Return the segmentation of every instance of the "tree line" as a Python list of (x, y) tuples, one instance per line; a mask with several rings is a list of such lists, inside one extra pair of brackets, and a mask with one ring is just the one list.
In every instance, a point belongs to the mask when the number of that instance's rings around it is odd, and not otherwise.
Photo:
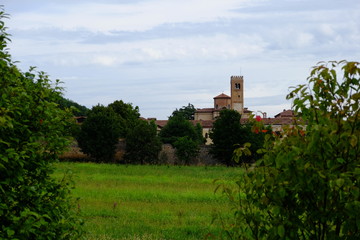
[[(89, 155), (96, 162), (114, 162), (114, 157), (119, 139), (122, 139), (126, 145), (125, 154), (123, 158), (123, 163), (140, 164), (156, 164), (160, 163), (159, 154), (162, 144), (169, 144), (175, 149), (175, 153), (178, 159), (177, 164), (189, 165), (198, 157), (200, 148), (206, 141), (203, 136), (201, 123), (194, 124), (190, 121), (194, 119), (195, 107), (191, 104), (175, 110), (169, 118), (166, 125), (158, 133), (155, 122), (140, 118), (139, 108), (134, 106), (130, 103), (125, 103), (120, 99), (106, 106), (98, 105), (89, 110), (87, 117), (75, 135), (79, 146), (84, 153)], [(252, 131), (254, 121), (250, 121), (245, 124), (240, 123), (241, 114), (234, 110), (225, 109), (221, 111), (210, 133), (210, 137), (214, 143), (211, 147), (210, 154), (218, 160), (219, 164), (226, 164), (228, 167), (240, 164), (233, 160), (233, 151), (240, 145), (247, 142), (251, 143), (251, 150), (255, 152), (261, 147), (264, 141), (264, 134)], [(256, 153), (251, 156), (243, 156), (241, 162), (250, 162), (259, 158), (261, 155)], [(271, 127), (267, 129), (271, 132)]]

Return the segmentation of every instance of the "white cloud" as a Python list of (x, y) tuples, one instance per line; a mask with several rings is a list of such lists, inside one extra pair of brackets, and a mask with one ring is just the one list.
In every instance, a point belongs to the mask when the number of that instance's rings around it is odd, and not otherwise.
[(63, 7), (58, 3), (54, 4), (57, 11), (42, 12), (32, 11), (14, 14), (16, 28), (25, 30), (28, 29), (42, 27), (55, 27), (68, 30), (81, 29), (86, 29), (95, 32), (101, 31), (108, 32), (116, 30), (121, 31), (143, 31), (148, 30), (165, 23), (177, 23), (188, 22), (197, 23), (202, 22), (215, 21), (222, 18), (226, 19), (240, 15), (232, 10), (243, 6), (248, 0), (228, 0), (224, 1), (212, 0), (169, 0), (165, 1), (161, 0), (150, 0), (133, 3), (121, 4), (81, 3), (75, 3), (68, 7)]
[[(259, 54), (263, 51), (266, 44), (258, 37), (253, 35), (238, 35), (230, 36), (223, 34), (219, 34), (212, 36), (205, 36), (163, 39), (145, 40), (133, 42), (126, 42), (103, 44), (83, 44), (75, 42), (63, 43), (43, 42), (24, 40), (17, 40), (13, 43), (16, 44), (17, 52), (27, 52), (28, 55), (41, 55), (43, 59), (59, 65), (76, 65), (99, 64), (106, 66), (112, 66), (131, 62), (172, 61), (191, 61), (205, 59), (215, 61), (224, 60), (226, 61), (243, 57), (247, 57)], [(31, 49), (26, 48), (30, 45)]]
[[(23, 65), (37, 66), (54, 77), (65, 81), (68, 97), (88, 106), (100, 103), (106, 104), (116, 99), (121, 99), (139, 106), (144, 116), (166, 118), (176, 108), (191, 102), (197, 107), (211, 107), (213, 102), (212, 98), (222, 92), (228, 93), (230, 76), (238, 74), (241, 67), (245, 78), (245, 105), (254, 109), (277, 113), (286, 107), (280, 104), (278, 96), (287, 94), (289, 86), (304, 83), (311, 67), (319, 61), (346, 59), (351, 60), (359, 60), (360, 44), (360, 16), (358, 0), (321, 0), (317, 1), (307, 0), (296, 1), (282, 0), (131, 0), (124, 1), (70, 0), (40, 0), (28, 2), (23, 0), (4, 0), (5, 10), (10, 10), (11, 18), (7, 21), (12, 41), (9, 45), (12, 56)], [(264, 98), (264, 104), (257, 98)]]
[(95, 56), (93, 59), (93, 63), (95, 64), (99, 64), (105, 66), (111, 66), (115, 64), (117, 59), (116, 57), (103, 55), (98, 55), (100, 56)]

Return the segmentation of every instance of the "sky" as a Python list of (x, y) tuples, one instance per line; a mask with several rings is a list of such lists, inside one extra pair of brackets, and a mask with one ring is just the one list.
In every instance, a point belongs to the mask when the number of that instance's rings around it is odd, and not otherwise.
[(285, 99), (290, 87), (305, 83), (312, 67), (321, 61), (339, 60), (360, 61), (360, 0), (152, 0), (1, 0), (0, 4), (10, 16), (5, 22), (12, 39), (8, 46), (13, 59), (23, 72), (35, 65), (39, 71), (44, 71), (53, 79), (60, 79), (65, 89), (65, 97), (90, 108), (98, 104), (106, 105), (116, 100), (121, 100), (139, 107), (141, 116), (147, 118), (167, 119), (175, 109), (191, 103), (197, 108), (213, 107), (213, 98), (221, 93), (230, 94), (230, 76), (240, 75), (244, 77), (244, 105), (256, 113), (265, 111), (270, 118), (285, 109), (291, 109), (291, 102)]

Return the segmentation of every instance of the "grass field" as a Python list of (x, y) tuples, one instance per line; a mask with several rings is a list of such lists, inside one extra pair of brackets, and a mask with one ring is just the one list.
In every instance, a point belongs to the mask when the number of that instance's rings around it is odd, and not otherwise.
[(66, 170), (73, 171), (76, 188), (72, 191), (74, 196), (80, 198), (79, 207), (85, 221), (86, 239), (195, 239), (204, 239), (213, 235), (219, 235), (220, 230), (219, 226), (210, 224), (215, 212), (230, 212), (227, 201), (218, 194), (214, 194), (215, 184), (213, 183), (214, 179), (226, 179), (230, 180), (236, 177), (241, 170), (236, 168), (215, 167), (142, 166), (80, 163), (58, 163), (55, 176), (60, 178)]

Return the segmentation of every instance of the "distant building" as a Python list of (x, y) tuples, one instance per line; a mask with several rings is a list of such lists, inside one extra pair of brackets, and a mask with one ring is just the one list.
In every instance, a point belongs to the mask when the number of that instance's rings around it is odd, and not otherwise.
[[(203, 128), (203, 135), (206, 139), (206, 144), (212, 144), (212, 140), (209, 138), (209, 134), (212, 128), (214, 122), (219, 115), (221, 110), (226, 109), (232, 109), (238, 111), (241, 115), (241, 123), (245, 124), (249, 118), (252, 113), (249, 109), (244, 107), (244, 80), (243, 76), (231, 76), (230, 82), (230, 86), (231, 97), (223, 93), (218, 95), (213, 98), (214, 104), (212, 108), (205, 108), (197, 109), (194, 116), (194, 120), (190, 120), (195, 126), (198, 122)], [(271, 126), (273, 131), (280, 131), (284, 125), (293, 125), (296, 116), (292, 110), (284, 110), (278, 114), (273, 118), (268, 118), (266, 113), (262, 113), (262, 120), (265, 126)], [(167, 124), (167, 120), (156, 120), (155, 122), (157, 125), (159, 131)]]
[(231, 76), (230, 82), (230, 86), (231, 96), (229, 96), (223, 93), (213, 98), (214, 100), (214, 108), (207, 108), (197, 109), (194, 116), (195, 120), (214, 120), (218, 117), (221, 110), (226, 109), (232, 109), (238, 111), (242, 116), (242, 118), (248, 118), (252, 112), (246, 108), (244, 108), (244, 81), (243, 76)]

